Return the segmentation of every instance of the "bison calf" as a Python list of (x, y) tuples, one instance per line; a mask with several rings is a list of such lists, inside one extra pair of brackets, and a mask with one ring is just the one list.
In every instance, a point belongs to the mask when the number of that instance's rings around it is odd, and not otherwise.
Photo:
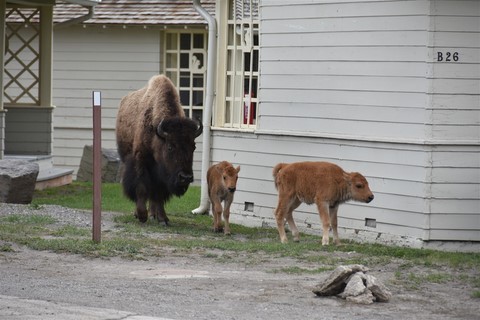
[(294, 241), (299, 241), (299, 233), (292, 215), (293, 211), (303, 202), (307, 204), (316, 204), (319, 213), (323, 228), (322, 245), (329, 245), (329, 228), (332, 227), (334, 243), (340, 244), (337, 228), (337, 213), (339, 205), (349, 200), (353, 200), (368, 203), (375, 198), (364, 176), (356, 172), (348, 173), (335, 164), (326, 162), (299, 162), (290, 164), (281, 163), (276, 165), (273, 171), (275, 185), (279, 193), (278, 203), (275, 214), (279, 234), (282, 243), (288, 242), (285, 232), (284, 224), (285, 218), (291, 229)]
[[(234, 193), (236, 190), (236, 185), (238, 178), (238, 173), (240, 170), (240, 166), (234, 168), (231, 163), (224, 161), (210, 167), (207, 173), (208, 190), (210, 201), (212, 205), (212, 210), (214, 225), (214, 232), (221, 232), (222, 230), (221, 216), (223, 210), (223, 216), (225, 221), (224, 234), (228, 235), (230, 232), (229, 221), (230, 207), (234, 197)], [(224, 201), (224, 206), (222, 211), (222, 201)]]

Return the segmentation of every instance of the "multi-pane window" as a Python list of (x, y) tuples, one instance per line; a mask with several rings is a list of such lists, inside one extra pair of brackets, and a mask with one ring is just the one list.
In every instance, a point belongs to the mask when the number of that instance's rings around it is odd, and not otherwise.
[(185, 32), (167, 31), (164, 38), (164, 68), (165, 74), (178, 87), (181, 103), (185, 111), (186, 116), (201, 119), (205, 94), (206, 58), (207, 38), (205, 33), (199, 32)]
[(259, 0), (231, 0), (230, 4), (227, 23), (228, 34), (227, 39), (226, 76), (224, 121), (223, 126), (234, 128), (255, 128), (256, 123), (258, 100), (259, 52), (259, 31), (258, 8)]

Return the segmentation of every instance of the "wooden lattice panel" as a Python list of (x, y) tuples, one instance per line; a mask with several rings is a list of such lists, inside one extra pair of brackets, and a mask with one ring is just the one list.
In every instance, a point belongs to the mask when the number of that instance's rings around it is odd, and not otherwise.
[(4, 93), (7, 104), (30, 104), (39, 105), (39, 72), (40, 50), (39, 46), (40, 28), (38, 23), (40, 14), (39, 9), (19, 8), (10, 8), (6, 18), (15, 17), (17, 22), (19, 17), (22, 23), (6, 23), (6, 41), (5, 70), (5, 82)]

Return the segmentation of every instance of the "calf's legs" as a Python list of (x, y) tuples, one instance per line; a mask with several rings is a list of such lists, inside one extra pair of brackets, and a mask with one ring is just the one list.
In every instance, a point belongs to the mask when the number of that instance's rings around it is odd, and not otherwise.
[[(222, 209), (221, 199), (214, 199), (212, 202), (212, 211), (214, 223), (214, 232), (221, 232), (223, 231), (226, 236), (231, 234), (229, 223), (230, 207), (233, 200), (233, 196), (231, 197), (227, 197), (224, 201), (224, 208)], [(223, 216), (225, 223), (224, 227), (222, 227), (222, 213), (223, 211)]]
[(337, 206), (330, 207), (329, 210), (330, 220), (331, 226), (333, 233), (333, 240), (337, 246), (341, 244), (338, 236), (338, 232), (337, 228), (338, 224), (337, 214), (339, 205), (335, 205)]
[(221, 202), (217, 199), (214, 199), (212, 202), (212, 210), (214, 226), (214, 232), (222, 232), (221, 218), (222, 210)]
[[(319, 213), (323, 231), (322, 238), (322, 245), (327, 245), (329, 244), (329, 240), (330, 218), (330, 213), (329, 206), (328, 202), (323, 201), (319, 201), (315, 204), (317, 204), (317, 208)], [(335, 225), (335, 229), (336, 231), (336, 227)], [(336, 223), (336, 218), (335, 221)], [(338, 238), (338, 233), (337, 236)]]
[(275, 211), (275, 216), (277, 224), (277, 229), (279, 233), (280, 239), (283, 244), (288, 242), (284, 226), (285, 220), (287, 221), (292, 232), (293, 237), (294, 241), (299, 241), (299, 232), (297, 227), (293, 219), (293, 212), (301, 203), (295, 196), (291, 197), (286, 197), (279, 194), (279, 199), (277, 207)]
[(232, 198), (227, 197), (224, 202), (223, 216), (225, 223), (224, 229), (224, 233), (225, 235), (229, 235), (231, 234), (229, 224), (230, 207), (233, 200), (233, 196)]

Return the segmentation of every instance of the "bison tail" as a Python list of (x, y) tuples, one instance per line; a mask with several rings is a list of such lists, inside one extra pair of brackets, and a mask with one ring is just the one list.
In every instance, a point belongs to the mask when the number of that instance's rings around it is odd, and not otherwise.
[(273, 174), (275, 186), (278, 190), (278, 179), (277, 177), (279, 172), (283, 167), (287, 165), (286, 163), (280, 163), (276, 165), (273, 170)]

